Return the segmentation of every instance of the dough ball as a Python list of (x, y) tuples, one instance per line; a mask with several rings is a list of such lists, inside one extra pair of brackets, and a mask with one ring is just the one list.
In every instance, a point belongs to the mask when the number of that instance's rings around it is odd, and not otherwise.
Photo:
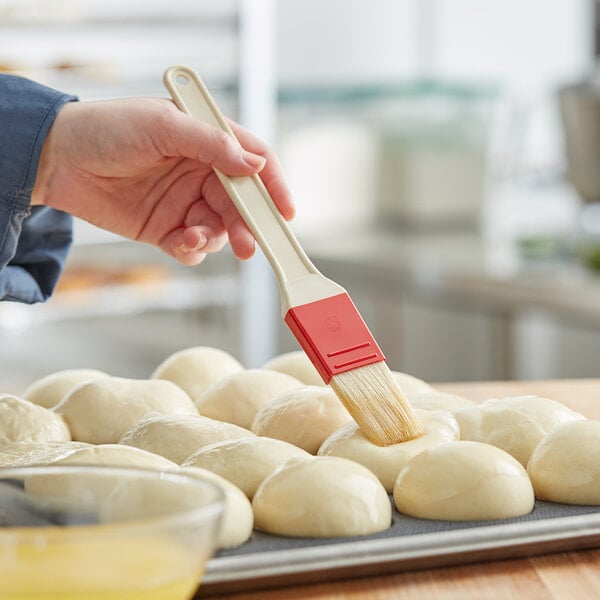
[(225, 496), (225, 504), (217, 541), (217, 548), (227, 548), (241, 545), (249, 539), (253, 532), (254, 518), (252, 507), (248, 498), (238, 487), (222, 477), (208, 470), (195, 467), (184, 467), (181, 471), (209, 481), (221, 487)]
[(151, 415), (146, 417), (133, 426), (120, 438), (119, 443), (143, 449), (165, 457), (179, 464), (200, 448), (221, 441), (246, 437), (255, 437), (252, 432), (238, 426), (197, 415)]
[(160, 380), (142, 380), (113, 377), (107, 377), (78, 386), (55, 407), (56, 412), (63, 415), (75, 440), (98, 444), (117, 443), (122, 435), (130, 428), (150, 413), (169, 414), (198, 414), (197, 410), (188, 395), (180, 388), (172, 382)]
[(471, 408), (461, 409), (453, 412), (461, 428), (461, 439), (482, 442), (496, 446), (511, 454), (525, 467), (533, 451), (545, 434), (564, 422), (584, 419), (583, 415), (575, 412), (558, 402), (540, 396), (520, 396), (488, 400)]
[(252, 501), (256, 526), (266, 532), (277, 535), (303, 537), (327, 537), (367, 535), (383, 531), (391, 526), (391, 506), (388, 495), (378, 479), (366, 468), (350, 460), (336, 457), (311, 457), (307, 460), (292, 460), (277, 470), (262, 483)]
[(352, 418), (331, 388), (327, 386), (307, 386), (287, 391), (276, 398), (258, 412), (253, 422), (252, 429), (257, 435), (280, 439), (299, 447), (312, 454), (316, 454), (323, 441), (341, 426), (351, 421)]
[[(120, 481), (116, 479), (96, 482), (96, 486), (104, 485), (107, 500), (101, 507), (99, 520), (111, 523), (124, 520), (156, 517), (163, 516), (172, 517), (177, 524), (177, 513), (181, 511), (196, 511), (198, 507), (216, 502), (220, 504), (219, 516), (221, 516), (224, 505), (224, 496), (221, 487), (205, 480), (177, 470), (166, 476), (157, 476), (138, 478), (131, 481)], [(205, 535), (216, 540), (218, 532), (218, 523), (207, 523), (202, 526), (203, 532), (195, 531), (196, 534)], [(157, 597), (164, 598), (173, 597), (167, 590)], [(195, 528), (193, 525), (186, 535), (190, 536)], [(179, 528), (186, 522), (179, 521)], [(112, 483), (112, 489), (108, 486)]]
[(421, 379), (405, 373), (396, 371), (391, 371), (392, 375), (400, 388), (405, 395), (416, 393), (423, 391), (429, 391), (433, 390), (432, 386)]
[(202, 415), (250, 429), (257, 412), (282, 393), (286, 391), (303, 385), (300, 381), (289, 375), (266, 369), (252, 369), (231, 375), (211, 385), (196, 401), (196, 407)]
[(352, 460), (366, 467), (377, 476), (386, 490), (391, 492), (400, 471), (413, 457), (428, 448), (461, 438), (457, 422), (448, 411), (424, 411), (417, 409), (415, 411), (425, 430), (425, 435), (415, 439), (387, 446), (378, 446), (367, 439), (356, 423), (352, 422), (342, 427), (332, 434), (323, 444), (317, 453), (322, 456), (328, 455), (341, 457)]
[(0, 468), (32, 466), (43, 466), (65, 457), (72, 453), (77, 449), (91, 446), (83, 442), (65, 441), (63, 442), (52, 442), (38, 443), (22, 442), (11, 444), (2, 448), (0, 452)]
[(67, 426), (61, 416), (44, 407), (12, 395), (0, 394), (0, 447), (17, 442), (43, 443), (56, 441), (62, 442), (71, 440), (71, 435)]
[(484, 520), (510, 518), (527, 514), (533, 510), (534, 504), (533, 488), (524, 467), (511, 455), (494, 446), (477, 442), (455, 441), (426, 449), (411, 460), (401, 471), (394, 487), (394, 502), (400, 512), (417, 518), (458, 521)]
[[(68, 454), (51, 462), (52, 465), (71, 465), (105, 467), (125, 467), (135, 469), (148, 469), (160, 471), (179, 471), (178, 465), (160, 456), (136, 448), (114, 444), (90, 445), (76, 449)], [(28, 485), (29, 492), (61, 494), (66, 486), (71, 494), (78, 489), (82, 498), (91, 493), (98, 497), (110, 498), (115, 493), (119, 494), (122, 487), (127, 489), (128, 485), (115, 485), (115, 479), (107, 472), (85, 472), (78, 476), (77, 481), (70, 478), (59, 476), (38, 478)], [(139, 511), (142, 507), (138, 504), (129, 508)], [(159, 502), (155, 497), (145, 502)], [(147, 506), (143, 505), (143, 510), (147, 510)], [(147, 485), (153, 485), (151, 480)]]
[(34, 382), (23, 392), (22, 397), (31, 402), (48, 408), (52, 408), (59, 404), (67, 394), (80, 384), (109, 376), (100, 370), (80, 368), (82, 369), (76, 369), (64, 370), (50, 374)]
[[(94, 466), (87, 468), (87, 464), (70, 465), (68, 467), (77, 471), (76, 477), (60, 472), (60, 468), (67, 465), (57, 465), (52, 467), (47, 474), (29, 478), (25, 482), (25, 488), (29, 493), (43, 495), (44, 506), (53, 506), (52, 501), (56, 497), (56, 507), (60, 509), (65, 496), (71, 499), (81, 497), (85, 499), (100, 523), (109, 523), (117, 525), (119, 521), (138, 520), (162, 516), (175, 517), (179, 511), (195, 510), (207, 500), (218, 501), (220, 494), (215, 493), (215, 486), (193, 485), (189, 483), (190, 474), (181, 473), (176, 465), (169, 473), (154, 471), (148, 468), (132, 467), (123, 468), (120, 464), (109, 467)], [(136, 450), (128, 447), (128, 451)]]
[(460, 409), (474, 406), (475, 402), (454, 394), (432, 390), (428, 390), (409, 394), (407, 396), (410, 403), (415, 409), (430, 410), (444, 410), (452, 412)]
[(53, 460), (51, 464), (66, 464), (112, 466), (166, 470), (179, 470), (177, 464), (161, 456), (137, 448), (115, 444), (104, 444), (100, 445), (89, 445), (76, 449), (63, 457)]
[(557, 427), (545, 436), (535, 449), (529, 461), (527, 469), (533, 484), (536, 495), (541, 499), (561, 503), (591, 505), (600, 505), (600, 421), (582, 420), (567, 422)]
[(202, 448), (193, 454), (184, 462), (182, 466), (194, 466), (210, 470), (220, 475), (241, 489), (248, 497), (252, 498), (261, 482), (276, 469), (292, 458), (309, 458), (310, 454), (284, 441), (264, 437), (254, 436), (220, 442)]
[(168, 380), (178, 385), (194, 400), (205, 391), (208, 386), (219, 380), (244, 369), (241, 363), (230, 354), (220, 349), (203, 346), (189, 348), (176, 352), (164, 360), (151, 375), (152, 379)]
[(294, 377), (305, 385), (324, 386), (325, 384), (318, 372), (304, 351), (300, 350), (281, 354), (271, 359), (264, 364), (263, 368), (277, 371)]

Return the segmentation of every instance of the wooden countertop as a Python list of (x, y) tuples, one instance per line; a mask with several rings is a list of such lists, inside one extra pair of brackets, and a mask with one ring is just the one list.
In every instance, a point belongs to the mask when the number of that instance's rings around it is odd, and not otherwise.
[[(600, 549), (535, 556), (530, 558), (481, 563), (471, 565), (401, 573), (397, 574), (272, 590), (226, 596), (230, 600), (369, 600), (392, 600), (398, 598), (405, 600), (425, 599), (462, 600), (495, 600), (507, 598), (525, 598), (529, 600), (596, 599), (600, 597)], [(560, 401), (590, 418), (600, 420), (600, 379), (583, 379), (539, 382), (496, 382), (435, 385), (438, 389), (464, 395), (475, 400), (512, 395), (536, 394)]]

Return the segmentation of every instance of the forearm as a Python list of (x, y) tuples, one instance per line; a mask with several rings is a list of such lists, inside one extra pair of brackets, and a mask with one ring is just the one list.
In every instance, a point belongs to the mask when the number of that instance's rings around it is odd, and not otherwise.
[(30, 208), (31, 196), (35, 183), (41, 151), (48, 132), (58, 112), (65, 103), (76, 99), (19, 77), (0, 75), (0, 300), (12, 300), (32, 303), (45, 300), (51, 294), (59, 275), (71, 241), (71, 218), (63, 213), (44, 207)]

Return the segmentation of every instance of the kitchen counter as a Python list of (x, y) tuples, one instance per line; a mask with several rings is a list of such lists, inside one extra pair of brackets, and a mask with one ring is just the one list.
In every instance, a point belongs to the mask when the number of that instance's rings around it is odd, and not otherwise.
[(518, 255), (515, 245), (507, 240), (489, 239), (474, 232), (441, 232), (413, 233), (385, 228), (371, 228), (341, 236), (310, 238), (305, 243), (310, 256), (322, 271), (343, 284), (360, 289), (369, 289), (382, 294), (398, 294), (409, 293), (418, 297), (437, 297), (489, 306), (498, 310), (508, 311), (528, 307), (542, 308), (600, 325), (600, 274), (584, 267), (573, 260), (566, 259), (542, 260), (526, 259)]
[[(229, 600), (273, 600), (277, 599), (330, 600), (380, 600), (391, 599), (480, 600), (506, 598), (529, 598), (537, 600), (557, 600), (571, 598), (579, 600), (596, 599), (600, 588), (600, 549), (559, 553), (427, 570), (411, 571), (389, 575), (333, 582), (226, 596)], [(600, 419), (600, 379), (582, 379), (532, 382), (455, 383), (435, 386), (442, 390), (464, 395), (475, 400), (507, 395), (526, 394), (543, 395), (561, 402), (593, 419)]]

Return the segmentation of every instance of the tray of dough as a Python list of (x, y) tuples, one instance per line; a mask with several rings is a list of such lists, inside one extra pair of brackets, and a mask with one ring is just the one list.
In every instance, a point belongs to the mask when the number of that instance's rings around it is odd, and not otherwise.
[(197, 598), (218, 593), (230, 593), (317, 582), (492, 560), (513, 558), (553, 552), (600, 547), (600, 506), (589, 506), (558, 504), (537, 500), (533, 512), (521, 517), (488, 521), (436, 521), (407, 517), (394, 510), (392, 526), (382, 533), (352, 538), (330, 538), (312, 539), (279, 537), (255, 531), (251, 539), (243, 546), (218, 552), (208, 565)]

